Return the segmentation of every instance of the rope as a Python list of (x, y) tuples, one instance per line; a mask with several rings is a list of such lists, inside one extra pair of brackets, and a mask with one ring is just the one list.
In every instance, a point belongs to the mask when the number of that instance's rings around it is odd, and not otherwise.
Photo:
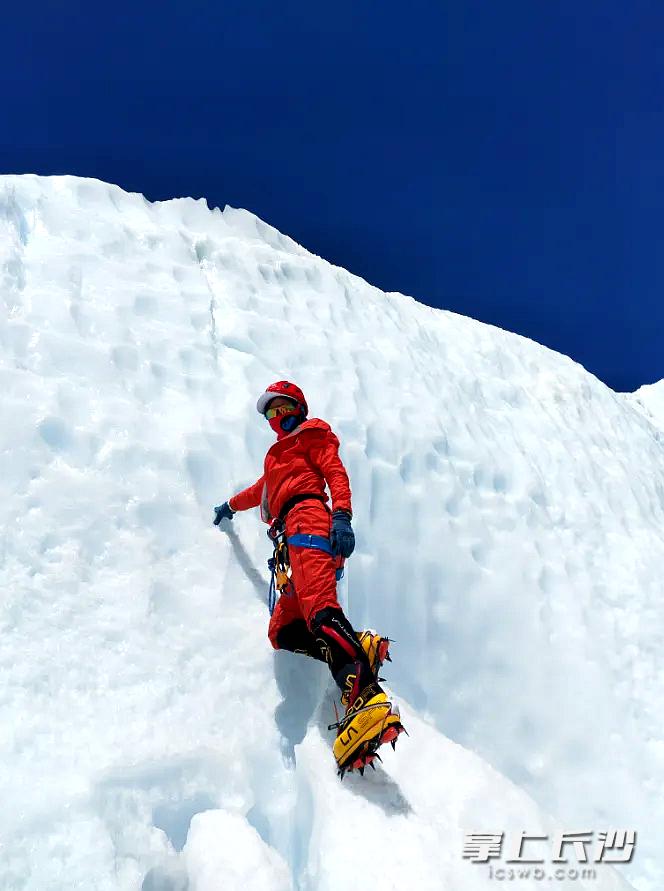
[(276, 591), (275, 578), (276, 574), (275, 569), (275, 561), (273, 557), (268, 560), (268, 566), (271, 570), (271, 576), (268, 594), (268, 608), (271, 617), (273, 613), (276, 605), (277, 598)]

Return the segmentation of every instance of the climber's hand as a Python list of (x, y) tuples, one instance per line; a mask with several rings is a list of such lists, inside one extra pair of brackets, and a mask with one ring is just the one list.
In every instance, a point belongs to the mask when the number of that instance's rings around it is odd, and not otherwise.
[(230, 507), (228, 502), (224, 502), (223, 504), (214, 508), (215, 514), (214, 525), (218, 526), (222, 519), (227, 519), (232, 520), (235, 513)]
[(333, 511), (332, 518), (332, 527), (330, 539), (331, 546), (335, 555), (347, 558), (353, 553), (355, 546), (355, 538), (351, 524), (351, 517), (347, 511), (341, 509)]

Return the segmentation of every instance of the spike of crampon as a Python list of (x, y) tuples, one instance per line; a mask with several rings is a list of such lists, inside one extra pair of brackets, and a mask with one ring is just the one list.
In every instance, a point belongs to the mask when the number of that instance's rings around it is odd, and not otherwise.
[(378, 657), (379, 663), (383, 663), (385, 661), (392, 661), (389, 652), (389, 639), (384, 638), (380, 640), (378, 647)]
[(383, 744), (389, 742), (394, 744), (398, 736), (401, 729), (401, 725), (393, 725), (386, 729), (381, 736), (380, 743)]
[(364, 754), (359, 757), (355, 759), (352, 763), (350, 767), (351, 770), (356, 769), (362, 770), (366, 763), (367, 756), (368, 755)]
[[(364, 770), (368, 764), (375, 770), (374, 759), (383, 760), (377, 750), (382, 745), (389, 742), (395, 750), (396, 742), (401, 732), (407, 732), (399, 719), (398, 723), (393, 723), (370, 740), (362, 745), (360, 749), (353, 754), (348, 761), (338, 766), (338, 773), (341, 779), (348, 772), (359, 771), (360, 775), (364, 776)], [(399, 712), (397, 707), (393, 706), (391, 715), (398, 718)]]
[(373, 761), (376, 756), (375, 752), (370, 751), (367, 747), (360, 756), (356, 757), (344, 770), (352, 771), (357, 769), (363, 777), (365, 767), (369, 765), (375, 770), (375, 765), (373, 765)]

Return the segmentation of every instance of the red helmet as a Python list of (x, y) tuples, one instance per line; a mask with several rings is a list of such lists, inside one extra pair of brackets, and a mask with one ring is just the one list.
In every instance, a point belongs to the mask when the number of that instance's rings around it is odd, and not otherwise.
[(297, 404), (303, 407), (305, 415), (308, 414), (308, 406), (303, 393), (297, 385), (287, 381), (280, 381), (270, 385), (257, 401), (257, 411), (263, 415), (270, 401), (275, 398), (280, 396), (294, 400)]

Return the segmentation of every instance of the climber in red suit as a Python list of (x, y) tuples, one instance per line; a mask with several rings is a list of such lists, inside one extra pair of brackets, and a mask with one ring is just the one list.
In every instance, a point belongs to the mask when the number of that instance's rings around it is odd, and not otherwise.
[[(307, 419), (308, 407), (303, 392), (291, 382), (280, 381), (269, 386), (258, 400), (257, 409), (267, 420), (278, 438), (265, 455), (263, 474), (257, 481), (215, 509), (215, 523), (232, 518), (236, 512), (260, 506), (262, 519), (269, 524), (284, 522), (291, 570), (291, 583), (280, 596), (270, 620), (268, 635), (274, 648), (302, 653), (327, 662), (336, 682), (342, 690), (342, 701), (350, 713), (353, 703), (375, 703), (376, 746), (388, 725), (401, 727), (377, 681), (378, 669), (388, 654), (388, 640), (370, 632), (356, 633), (339, 605), (336, 590), (337, 559), (350, 557), (356, 545), (352, 528), (351, 492), (347, 473), (339, 455), (339, 440), (325, 421), (315, 418)], [(338, 737), (335, 752), (340, 769), (351, 760), (356, 742), (345, 751)], [(361, 719), (366, 724), (370, 717), (365, 706)], [(329, 507), (326, 483), (333, 503)]]

